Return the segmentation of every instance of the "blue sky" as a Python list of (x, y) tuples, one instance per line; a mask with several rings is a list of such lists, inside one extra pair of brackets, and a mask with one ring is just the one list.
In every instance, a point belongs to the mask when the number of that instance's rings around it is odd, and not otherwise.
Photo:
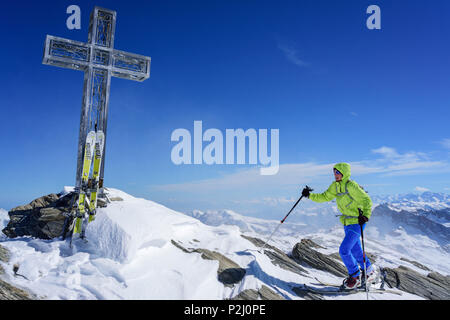
[[(121, 189), (133, 195), (156, 201), (178, 210), (230, 208), (245, 214), (275, 218), (280, 215), (278, 210), (289, 206), (306, 183), (321, 192), (332, 180), (332, 163), (351, 162), (354, 178), (372, 194), (416, 192), (427, 189), (438, 192), (450, 192), (449, 76), (450, 72), (450, 2), (444, 1), (142, 1), (124, 1), (95, 1), (97, 5), (117, 11), (115, 48), (152, 57), (151, 78), (142, 83), (113, 78), (111, 85), (105, 180), (106, 185)], [(0, 34), (5, 45), (0, 55), (4, 62), (0, 80), (2, 121), (0, 127), (0, 151), (0, 208), (8, 209), (75, 183), (76, 153), (84, 73), (41, 64), (45, 34), (87, 42), (89, 15), (95, 4), (91, 1), (23, 1), (3, 4), (0, 14)], [(257, 167), (250, 165), (174, 165), (169, 157), (175, 143), (169, 139), (174, 129), (185, 128), (192, 132), (194, 120), (201, 120), (205, 129), (280, 129), (280, 170), (276, 176), (259, 176)], [(81, 7), (81, 30), (68, 30), (66, 8), (73, 3)], [(366, 8), (375, 3), (381, 8), (381, 30), (368, 30)], [(266, 201), (280, 204), (279, 208), (265, 208)]]

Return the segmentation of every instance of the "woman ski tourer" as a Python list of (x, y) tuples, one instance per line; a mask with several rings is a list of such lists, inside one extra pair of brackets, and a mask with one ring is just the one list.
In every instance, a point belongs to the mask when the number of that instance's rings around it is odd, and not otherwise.
[[(317, 203), (330, 201), (336, 198), (337, 207), (341, 213), (340, 217), (340, 221), (344, 226), (345, 236), (339, 248), (339, 253), (348, 271), (348, 276), (343, 282), (343, 288), (348, 289), (355, 289), (361, 286), (362, 282), (365, 278), (363, 274), (364, 270), (364, 258), (360, 240), (361, 236), (361, 229), (364, 229), (371, 216), (371, 212), (372, 202), (368, 194), (355, 182), (349, 179), (351, 171), (349, 163), (337, 163), (333, 169), (335, 180), (324, 193), (311, 193), (308, 187), (303, 189), (302, 196), (306, 197)], [(366, 258), (367, 282), (370, 283), (375, 279), (375, 269), (368, 258)]]

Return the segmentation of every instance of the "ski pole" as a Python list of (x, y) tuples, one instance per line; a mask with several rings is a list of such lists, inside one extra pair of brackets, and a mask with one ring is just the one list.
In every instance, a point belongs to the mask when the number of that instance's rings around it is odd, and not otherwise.
[[(368, 301), (369, 299), (368, 293), (367, 278), (366, 261), (366, 257), (364, 244), (363, 225), (364, 224), (360, 224), (361, 232), (361, 238), (363, 253), (364, 270), (365, 280), (365, 285), (366, 297)], [(358, 208), (359, 214), (361, 217), (363, 214), (362, 209)]]
[[(289, 211), (285, 217), (281, 220), (279, 225), (277, 227), (272, 233), (266, 241), (263, 246), (260, 250), (261, 251), (264, 249), (272, 237), (279, 228), (284, 222), (297, 205), (302, 199), (303, 198), (303, 194), (296, 202), (292, 208)], [(312, 189), (307, 186), (306, 187), (310, 192), (314, 190)]]

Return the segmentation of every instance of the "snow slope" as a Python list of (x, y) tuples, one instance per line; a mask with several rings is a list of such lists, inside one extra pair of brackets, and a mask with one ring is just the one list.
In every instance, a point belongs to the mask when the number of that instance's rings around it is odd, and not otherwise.
[[(292, 287), (305, 283), (313, 283), (316, 276), (326, 281), (341, 282), (337, 277), (312, 269), (307, 277), (282, 269), (272, 263), (267, 255), (259, 253), (254, 245), (242, 237), (239, 227), (227, 225), (209, 226), (194, 218), (147, 200), (133, 197), (119, 190), (109, 189), (109, 197), (119, 197), (124, 200), (111, 202), (107, 208), (99, 209), (96, 220), (89, 225), (87, 232), (88, 244), (79, 239), (74, 240), (74, 249), (70, 248), (67, 241), (34, 239), (29, 237), (9, 239), (4, 236), (0, 239), (0, 244), (10, 250), (12, 259), (7, 263), (1, 263), (6, 272), (4, 279), (17, 286), (28, 289), (44, 299), (219, 299), (232, 298), (246, 289), (259, 289), (264, 284), (287, 299), (301, 299), (292, 291)], [(204, 260), (199, 253), (186, 253), (173, 245), (172, 240), (187, 248), (201, 248), (219, 252), (235, 262), (247, 271), (244, 279), (234, 287), (225, 287), (217, 278), (218, 260)], [(330, 244), (339, 242), (341, 229), (334, 232), (309, 236), (321, 243), (326, 243), (329, 251), (336, 251), (336, 247)], [(401, 296), (386, 293), (381, 295), (372, 294), (371, 299), (421, 299), (416, 296), (405, 293)], [(287, 250), (296, 239), (289, 237), (278, 236), (273, 240)], [(364, 292), (348, 296), (328, 297), (332, 299), (365, 299)], [(14, 277), (12, 268), (17, 262), (20, 266), (19, 273), (27, 278)], [(397, 253), (390, 248), (390, 256), (393, 260)], [(373, 249), (377, 248), (375, 244), (370, 244)], [(246, 219), (235, 215), (236, 219)], [(249, 221), (254, 226), (256, 221)]]

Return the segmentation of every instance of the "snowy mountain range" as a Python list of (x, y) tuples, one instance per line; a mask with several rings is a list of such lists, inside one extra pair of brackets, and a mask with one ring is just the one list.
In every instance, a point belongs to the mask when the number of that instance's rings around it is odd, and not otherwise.
[[(413, 260), (422, 262), (431, 266), (436, 270), (445, 274), (450, 274), (450, 195), (442, 193), (425, 192), (421, 194), (410, 194), (387, 196), (376, 196), (372, 197), (374, 205), (371, 220), (366, 229), (368, 246), (371, 247), (371, 241), (378, 246), (377, 251), (384, 252), (382, 246), (389, 248), (396, 248), (397, 254), (407, 256)], [(328, 238), (324, 235), (343, 234), (342, 228), (336, 216), (338, 212), (334, 202), (322, 204), (310, 204), (304, 209), (300, 206), (288, 217), (294, 221), (287, 220), (274, 236), (278, 246), (287, 250), (302, 237), (316, 239), (318, 243), (327, 244)], [(238, 226), (243, 233), (268, 237), (280, 222), (276, 220), (267, 220), (243, 216), (230, 210), (204, 211), (195, 210), (187, 214), (210, 226), (233, 225)], [(332, 242), (337, 251), (342, 238), (339, 237)]]
[(420, 194), (408, 193), (410, 194), (399, 194), (395, 195), (375, 196), (371, 198), (375, 204), (380, 204), (387, 203), (392, 208), (399, 210), (403, 209), (411, 211), (412, 210), (437, 210), (446, 209), (450, 208), (450, 195), (443, 193), (435, 193), (427, 191)]
[[(323, 271), (303, 266), (306, 271), (302, 273), (279, 267), (267, 253), (262, 253), (249, 236), (265, 240), (280, 222), (276, 220), (266, 220), (243, 216), (230, 210), (210, 211), (204, 212), (196, 210), (188, 214), (177, 212), (151, 201), (134, 197), (116, 189), (108, 189), (109, 197), (114, 200), (105, 208), (99, 208), (96, 219), (87, 228), (88, 243), (76, 238), (72, 249), (67, 242), (60, 239), (44, 240), (28, 237), (10, 239), (3, 235), (0, 240), (0, 244), (10, 252), (10, 261), (0, 263), (5, 271), (3, 278), (17, 287), (27, 289), (43, 299), (225, 299), (234, 298), (250, 290), (265, 290), (284, 299), (303, 299), (292, 290), (297, 285), (314, 283), (316, 277), (329, 282), (340, 283), (343, 279)], [(380, 204), (374, 210), (373, 218), (366, 230), (366, 250), (376, 257), (376, 264), (393, 268), (403, 265), (423, 275), (428, 273), (423, 267), (446, 275), (450, 274), (450, 254), (445, 236), (432, 237), (433, 231), (430, 226), (439, 225), (448, 237), (448, 207), (436, 207), (436, 203), (448, 203), (446, 196), (439, 197), (437, 202), (434, 197), (415, 200), (411, 198), (410, 202), (421, 202), (421, 211), (404, 211), (408, 206), (405, 197), (398, 198), (403, 207), (397, 207), (395, 201), (386, 205)], [(310, 239), (321, 246), (320, 253), (329, 255), (336, 254), (344, 233), (334, 214), (333, 204), (293, 212), (304, 223), (286, 220), (269, 244), (288, 254), (301, 239)], [(242, 277), (237, 284), (229, 285), (217, 274), (225, 266), (231, 266), (226, 270), (243, 271)], [(371, 299), (423, 299), (418, 296), (404, 292), (401, 296), (389, 293), (371, 295)], [(365, 299), (365, 292), (346, 296), (327, 296), (326, 299)], [(430, 220), (430, 225), (423, 229), (408, 214)], [(9, 220), (5, 210), (0, 210), (0, 220), (4, 226)], [(23, 277), (14, 276), (13, 264), (20, 265), (19, 272)], [(396, 220), (400, 211), (407, 218)], [(325, 216), (328, 224), (321, 223)], [(435, 215), (436, 210), (445, 210)]]

